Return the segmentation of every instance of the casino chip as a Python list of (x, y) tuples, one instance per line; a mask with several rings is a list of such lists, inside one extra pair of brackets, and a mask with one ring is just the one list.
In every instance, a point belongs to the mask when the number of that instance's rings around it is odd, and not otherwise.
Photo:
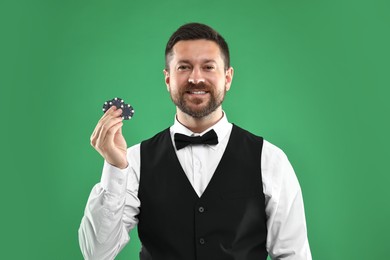
[(105, 113), (110, 107), (115, 106), (118, 108), (121, 108), (121, 105), (125, 103), (124, 102), (121, 98), (115, 98), (111, 100), (105, 102), (103, 106), (103, 112)]
[(121, 98), (117, 98), (116, 96), (116, 98), (106, 101), (103, 105), (102, 111), (103, 110), (104, 114), (110, 107), (115, 106), (122, 109), (122, 113), (121, 116), (124, 120), (128, 120), (132, 118), (134, 114), (134, 110), (132, 106), (128, 104), (126, 104)]
[(124, 120), (128, 120), (132, 118), (134, 114), (134, 110), (132, 106), (128, 104), (123, 104), (121, 105), (122, 111), (122, 117)]

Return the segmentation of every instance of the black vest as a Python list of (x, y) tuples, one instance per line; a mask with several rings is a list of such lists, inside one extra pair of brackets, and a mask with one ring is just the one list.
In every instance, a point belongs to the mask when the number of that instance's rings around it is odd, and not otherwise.
[(197, 195), (182, 168), (176, 155), (168, 129), (141, 143), (141, 173), (138, 196), (141, 202), (139, 218), (138, 231), (142, 245), (140, 260), (262, 260), (267, 258), (266, 245), (267, 231), (266, 227), (265, 200), (262, 187), (261, 168), (262, 139), (234, 125), (231, 134), (228, 144), (220, 162), (209, 184), (200, 199)]

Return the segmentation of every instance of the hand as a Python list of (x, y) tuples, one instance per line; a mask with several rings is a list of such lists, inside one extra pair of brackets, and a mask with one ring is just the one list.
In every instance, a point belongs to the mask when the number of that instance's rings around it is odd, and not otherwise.
[(128, 166), (127, 157), (127, 145), (125, 140), (122, 134), (122, 130), (123, 120), (120, 116), (122, 112), (122, 110), (112, 106), (101, 118), (95, 128), (90, 138), (90, 142), (93, 147), (98, 151), (107, 162), (116, 167), (123, 169)]

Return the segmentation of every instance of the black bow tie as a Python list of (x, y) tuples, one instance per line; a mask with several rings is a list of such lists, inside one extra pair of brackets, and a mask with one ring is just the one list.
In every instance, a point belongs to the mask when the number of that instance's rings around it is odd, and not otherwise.
[(218, 144), (218, 138), (216, 133), (213, 129), (201, 136), (195, 136), (193, 137), (177, 133), (174, 135), (174, 139), (177, 151), (191, 144), (208, 144), (213, 145)]

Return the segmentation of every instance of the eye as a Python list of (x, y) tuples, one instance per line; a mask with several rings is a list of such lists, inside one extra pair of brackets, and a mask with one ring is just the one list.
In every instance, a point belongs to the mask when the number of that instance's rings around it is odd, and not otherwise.
[(211, 71), (209, 70), (213, 70), (216, 68), (212, 65), (205, 65), (204, 69), (208, 70)]
[(190, 68), (190, 66), (188, 65), (179, 65), (177, 68), (177, 70), (182, 71), (189, 70)]

